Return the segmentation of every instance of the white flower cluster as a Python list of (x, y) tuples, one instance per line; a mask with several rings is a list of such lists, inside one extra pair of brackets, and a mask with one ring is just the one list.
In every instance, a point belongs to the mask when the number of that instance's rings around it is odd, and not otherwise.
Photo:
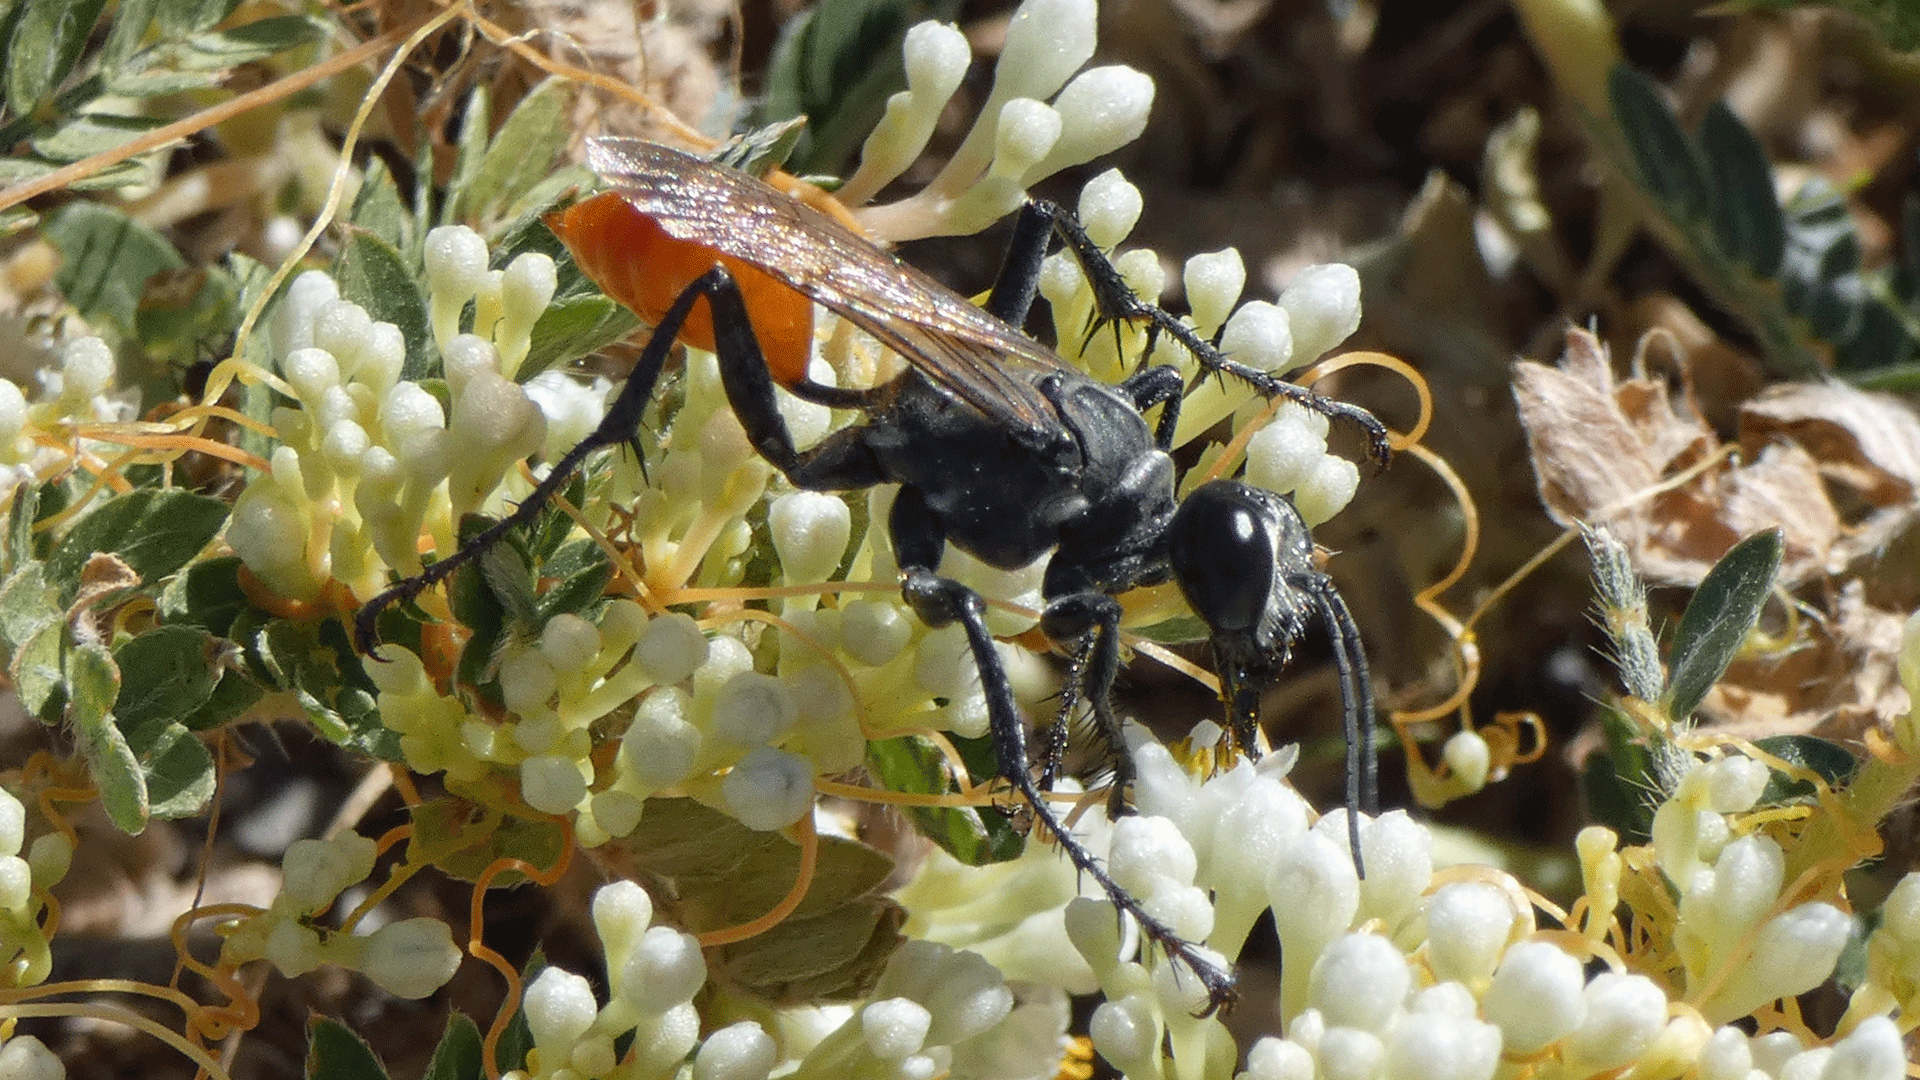
[[(311, 602), (336, 579), (362, 598), (384, 589), (388, 569), (409, 575), (421, 569), (417, 538), (427, 531), (440, 551), (452, 551), (457, 520), (466, 512), (498, 508), (502, 485), (521, 460), (546, 448), (548, 421), (542, 403), (573, 409), (558, 425), (575, 432), (598, 422), (598, 405), (553, 387), (540, 404), (511, 378), (527, 352), (531, 328), (554, 294), (556, 269), (548, 256), (525, 253), (503, 270), (489, 270), (486, 244), (464, 225), (434, 229), (426, 243), (430, 306), (451, 408), (417, 382), (400, 379), (408, 344), (395, 324), (374, 321), (361, 306), (340, 298), (333, 278), (314, 270), (301, 275), (289, 286), (270, 331), (270, 347), (292, 405), (275, 408), (272, 419), (279, 438), (267, 474), (254, 480), (237, 500), (226, 538), (252, 572), (282, 597)], [(460, 311), (472, 302), (474, 332), (458, 333)]]
[[(1539, 929), (1521, 884), (1492, 868), (1433, 871), (1430, 833), (1399, 811), (1362, 823), (1366, 880), (1359, 880), (1347, 849), (1344, 810), (1308, 824), (1312, 811), (1280, 778), (1289, 760), (1284, 752), (1197, 783), (1156, 743), (1137, 747), (1139, 817), (1081, 835), (1156, 918), (1225, 956), (1237, 955), (1258, 913), (1271, 906), (1284, 960), (1281, 997), (1287, 1037), (1256, 1043), (1237, 1075), (1235, 1046), (1218, 1019), (1196, 1017), (1207, 1001), (1196, 980), (1160, 959), (1143, 966), (1106, 901), (1079, 896), (1069, 869), (1032, 858), (975, 871), (938, 858), (898, 895), (912, 914), (906, 929), (917, 937), (967, 944), (1017, 976), (1084, 993), (1086, 970), (1042, 956), (1061, 919), (1105, 997), (1089, 1029), (1097, 1051), (1131, 1078), (1247, 1077), (1251, 1080), (1484, 1080), (1523, 1060), (1536, 1078), (1583, 1077), (1634, 1066), (1635, 1075), (1679, 1075), (1692, 1067), (1717, 1080), (1819, 1077), (1828, 1080), (1897, 1080), (1905, 1068), (1899, 1032), (1885, 1017), (1862, 1018), (1829, 1046), (1810, 1046), (1788, 1031), (1749, 1037), (1727, 1024), (1828, 978), (1847, 935), (1847, 918), (1828, 903), (1781, 904), (1777, 846), (1759, 835), (1728, 840), (1724, 815), (1750, 810), (1766, 779), (1764, 766), (1734, 755), (1699, 763), (1663, 811), (1669, 848), (1655, 850), (1662, 870), (1683, 885), (1676, 947), (1687, 963), (1686, 1005), (1648, 976), (1614, 968), (1590, 976), (1568, 932)], [(1897, 889), (1874, 945), (1907, 1002), (1920, 979), (1920, 874)], [(1590, 900), (1611, 912), (1624, 864), (1609, 833), (1597, 827), (1581, 838)], [(1671, 820), (1698, 821), (1680, 848)]]
[[(523, 1007), (534, 1042), (526, 1070), (507, 1074), (515, 1080), (585, 1080), (616, 1075), (627, 1080), (684, 1075), (689, 1059), (694, 1080), (764, 1080), (778, 1068), (784, 1076), (830, 1080), (934, 1080), (938, 1077), (1050, 1077), (1067, 1011), (1064, 994), (1041, 994), (1018, 1006), (1002, 975), (980, 957), (926, 942), (909, 942), (895, 953), (866, 1003), (769, 1018), (772, 1029), (756, 1020), (743, 1020), (701, 1036), (702, 1019), (692, 1003), (708, 977), (699, 943), (689, 934), (653, 923), (652, 901), (638, 885), (619, 880), (596, 892), (591, 910), (608, 962), (608, 1001), (599, 1004), (587, 979), (559, 968), (545, 968), (527, 989)], [(624, 1061), (616, 1058), (615, 1043), (631, 1039)]]
[[(1122, 65), (1079, 70), (1092, 55), (1096, 41), (1097, 4), (1092, 0), (1025, 0), (1009, 22), (992, 89), (973, 128), (936, 177), (925, 188), (893, 204), (868, 208), (859, 214), (867, 229), (892, 241), (977, 232), (1021, 207), (1028, 186), (1064, 169), (1084, 163), (1133, 141), (1144, 130), (1155, 89), (1150, 77)], [(849, 207), (866, 202), (919, 158), (973, 57), (964, 35), (952, 25), (927, 22), (910, 29), (903, 44), (909, 88), (890, 99), (885, 116), (863, 146), (861, 165), (838, 194)]]
[[(1184, 320), (1205, 340), (1218, 335), (1218, 346), (1229, 359), (1277, 376), (1318, 358), (1351, 335), (1361, 322), (1360, 283), (1355, 269), (1342, 263), (1304, 268), (1273, 303), (1256, 300), (1241, 304), (1247, 272), (1239, 252), (1230, 248), (1189, 258), (1182, 279), (1192, 314)], [(1289, 402), (1247, 442), (1245, 481), (1291, 497), (1309, 526), (1325, 522), (1343, 509), (1358, 489), (1359, 469), (1353, 462), (1327, 451), (1328, 418)], [(1039, 290), (1051, 305), (1056, 333), (1064, 351), (1100, 378), (1116, 382), (1134, 369), (1144, 345), (1142, 328), (1086, 332), (1096, 316), (1096, 298), (1082, 268), (1069, 252), (1050, 255), (1043, 264)], [(1091, 239), (1107, 251), (1116, 248), (1135, 227), (1144, 206), (1139, 191), (1114, 170), (1095, 177), (1084, 188), (1075, 213)], [(1215, 377), (1202, 380), (1183, 400), (1173, 445), (1182, 446), (1232, 414), (1237, 430), (1265, 410), (1265, 401), (1239, 380)], [(1114, 263), (1132, 292), (1151, 303), (1160, 297), (1166, 285), (1158, 256), (1148, 249), (1123, 252)], [(1192, 385), (1202, 370), (1185, 348), (1162, 337), (1151, 360), (1176, 365)], [(1220, 450), (1210, 447), (1184, 484), (1191, 489), (1216, 461)]]
[[(99, 337), (87, 336), (68, 341), (61, 351), (59, 367), (40, 370), (36, 374), (42, 389), (31, 403), (19, 385), (0, 378), (0, 491), (10, 490), (17, 482), (34, 482), (40, 469), (56, 459), (64, 465), (71, 455), (44, 445), (34, 439), (34, 433), (54, 434), (66, 425), (128, 421), (136, 414), (132, 392), (115, 391), (115, 361), (111, 348)], [(84, 450), (95, 444), (82, 439), (78, 448)]]
[(403, 999), (425, 998), (451, 979), (462, 957), (446, 922), (426, 916), (382, 924), (368, 933), (346, 933), (315, 927), (312, 918), (333, 905), (343, 892), (366, 879), (373, 870), (378, 849), (373, 841), (353, 833), (342, 833), (326, 840), (303, 839), (290, 845), (282, 861), (282, 889), (268, 910), (224, 926), (223, 964), (235, 966), (263, 957), (290, 978), (329, 964), (359, 971), (378, 986)]
[(0, 966), (0, 987), (17, 988), (36, 984), (46, 979), (51, 967), (50, 946), (41, 924), (42, 901), (50, 889), (66, 876), (73, 857), (73, 844), (63, 832), (47, 832), (27, 843), (25, 807), (13, 793), (0, 786)]

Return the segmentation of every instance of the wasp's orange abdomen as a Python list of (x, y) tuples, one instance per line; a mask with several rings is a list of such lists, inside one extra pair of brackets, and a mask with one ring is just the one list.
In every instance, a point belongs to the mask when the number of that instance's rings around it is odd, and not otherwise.
[[(718, 264), (727, 268), (743, 294), (753, 327), (773, 378), (789, 386), (805, 376), (811, 352), (813, 326), (812, 301), (757, 268), (697, 243), (675, 239), (618, 194), (609, 192), (590, 198), (549, 219), (549, 224), (568, 247), (581, 269), (615, 300), (627, 306), (650, 325), (657, 324), (676, 298), (696, 279)], [(705, 303), (695, 305), (682, 327), (680, 338), (695, 347), (711, 351), (714, 346), (711, 311)]]

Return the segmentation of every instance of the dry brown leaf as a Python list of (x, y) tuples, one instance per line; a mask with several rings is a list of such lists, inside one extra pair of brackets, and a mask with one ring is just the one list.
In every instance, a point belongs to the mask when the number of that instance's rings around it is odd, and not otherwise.
[(1791, 438), (1816, 458), (1823, 476), (1857, 490), (1863, 498), (1877, 508), (1910, 503), (1920, 487), (1920, 419), (1904, 404), (1889, 396), (1861, 391), (1839, 383), (1802, 383), (1774, 386), (1741, 408), (1741, 443), (1750, 449), (1768, 442)]
[(1542, 500), (1557, 523), (1607, 524), (1626, 544), (1643, 576), (1657, 583), (1694, 585), (1739, 538), (1779, 525), (1786, 535), (1781, 579), (1791, 585), (1825, 571), (1840, 533), (1840, 520), (1825, 491), (1815, 460), (1804, 450), (1785, 442), (1759, 448), (1750, 463), (1718, 465), (1673, 491), (1649, 495), (1657, 485), (1718, 450), (1720, 443), (1684, 393), (1676, 402), (1665, 381), (1636, 370), (1632, 377), (1617, 380), (1605, 347), (1592, 333), (1571, 329), (1559, 369), (1524, 361), (1516, 366), (1514, 392), (1529, 444)]
[(1711, 726), (1732, 736), (1751, 739), (1784, 734), (1810, 734), (1843, 742), (1854, 742), (1883, 718), (1905, 713), (1910, 703), (1897, 675), (1896, 662), (1905, 616), (1869, 605), (1862, 582), (1852, 581), (1834, 599), (1832, 616), (1822, 621), (1804, 623), (1799, 642), (1782, 654), (1737, 659), (1702, 704), (1701, 717)]

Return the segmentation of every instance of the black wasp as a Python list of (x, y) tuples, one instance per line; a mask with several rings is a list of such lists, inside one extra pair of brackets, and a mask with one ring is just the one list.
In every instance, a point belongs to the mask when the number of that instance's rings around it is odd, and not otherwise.
[[(898, 482), (890, 525), (905, 600), (928, 626), (962, 625), (981, 676), (1001, 778), (1031, 807), (1034, 819), (1148, 937), (1202, 979), (1214, 1008), (1233, 1000), (1233, 976), (1148, 914), (1062, 825), (1032, 773), (1026, 728), (974, 591), (938, 573), (946, 542), (1002, 570), (1023, 567), (1049, 551), (1041, 629), (1070, 652), (1077, 677), (1058, 722), (1083, 698), (1115, 755), (1116, 807), (1131, 776), (1110, 694), (1119, 666), (1120, 593), (1172, 579), (1209, 629), (1232, 738), (1241, 751), (1258, 754), (1258, 703), (1314, 617), (1330, 634), (1342, 686), (1350, 810), (1374, 803), (1373, 711), (1361, 638), (1340, 595), (1316, 565), (1309, 531), (1288, 499), (1237, 481), (1216, 479), (1179, 501), (1169, 452), (1184, 385), (1174, 367), (1148, 366), (1115, 386), (1091, 378), (1018, 331), (1035, 296), (1041, 259), (1057, 233), (1087, 271), (1105, 320), (1139, 320), (1183, 344), (1207, 370), (1362, 426), (1380, 466), (1391, 456), (1387, 431), (1370, 413), (1233, 361), (1167, 313), (1132, 296), (1109, 261), (1064, 210), (1037, 201), (1024, 208), (1000, 279), (983, 310), (830, 218), (745, 174), (667, 147), (628, 138), (590, 141), (588, 161), (614, 190), (578, 204), (552, 222), (584, 271), (655, 327), (627, 381), (596, 430), (561, 459), (515, 512), (453, 554), (372, 599), (356, 616), (356, 644), (372, 653), (378, 613), (423, 591), (538, 514), (589, 454), (633, 439), (676, 338), (715, 351), (729, 403), (757, 451), (797, 488), (839, 492)], [(815, 302), (853, 322), (910, 362), (908, 370), (880, 386), (854, 390), (817, 384), (804, 376)], [(805, 401), (862, 412), (865, 420), (798, 451), (775, 404), (775, 382)]]

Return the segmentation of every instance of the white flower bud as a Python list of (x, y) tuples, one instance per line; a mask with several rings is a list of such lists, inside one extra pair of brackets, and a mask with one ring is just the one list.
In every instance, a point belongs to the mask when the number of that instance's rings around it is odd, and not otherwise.
[(464, 333), (454, 337), (442, 347), (443, 371), (452, 400), (457, 403), (464, 394), (470, 381), (481, 373), (499, 375), (501, 367), (498, 354), (492, 343), (474, 334)]
[(899, 655), (911, 641), (914, 625), (895, 603), (863, 599), (849, 602), (841, 610), (841, 646), (850, 656), (861, 663), (875, 667), (883, 666)]
[(1013, 995), (1000, 971), (977, 953), (958, 951), (941, 945), (897, 956), (889, 965), (888, 975), (918, 957), (922, 959), (927, 982), (924, 990), (913, 997), (926, 1006), (932, 1019), (927, 1038), (928, 1046), (951, 1046), (983, 1034), (1006, 1019), (1013, 1007)]
[(25, 808), (18, 798), (6, 788), (0, 786), (0, 855), (17, 855), (25, 843)]
[(112, 388), (115, 374), (115, 363), (112, 351), (101, 338), (85, 335), (68, 342), (61, 353), (61, 399), (63, 411), (69, 413), (80, 411), (96, 396)]
[(704, 1040), (694, 1058), (692, 1073), (693, 1080), (766, 1080), (778, 1061), (776, 1044), (756, 1021), (742, 1021), (714, 1032)]
[(1386, 1050), (1379, 1037), (1370, 1032), (1345, 1027), (1331, 1026), (1320, 1037), (1317, 1053), (1322, 1080), (1377, 1080), (1382, 1074)]
[(459, 332), (459, 318), (466, 303), (474, 298), (488, 272), (489, 254), (484, 240), (472, 229), (463, 225), (437, 227), (428, 233), (424, 246), (424, 261), (429, 284), (432, 324), (436, 342), (443, 346)]
[(637, 946), (653, 919), (653, 907), (650, 895), (637, 883), (623, 878), (603, 886), (595, 892), (590, 909), (597, 933), (602, 943), (610, 974), (623, 970), (627, 958)]
[(621, 762), (636, 781), (651, 789), (669, 787), (685, 780), (692, 770), (704, 741), (701, 731), (685, 718), (692, 701), (679, 687), (668, 686), (655, 689), (642, 700), (622, 741)]
[(31, 1035), (17, 1035), (0, 1044), (0, 1075), (13, 1080), (66, 1080), (67, 1074), (62, 1061), (36, 1037)]
[(1862, 1020), (1856, 1028), (1832, 1047), (1833, 1052), (1820, 1075), (1820, 1080), (1899, 1080), (1906, 1075), (1906, 1057), (1899, 1031), (1894, 1022), (1886, 1016), (1873, 1016)]
[(341, 382), (341, 373), (333, 353), (321, 348), (311, 347), (297, 350), (283, 357), (280, 366), (294, 392), (302, 402), (310, 406), (318, 406), (327, 390), (338, 387)]
[(1139, 189), (1125, 178), (1119, 169), (1109, 169), (1088, 181), (1082, 188), (1076, 208), (1077, 218), (1090, 239), (1101, 248), (1110, 251), (1117, 247), (1132, 231), (1142, 214), (1144, 201)]
[(1195, 328), (1202, 336), (1209, 336), (1225, 322), (1245, 288), (1246, 270), (1242, 256), (1236, 248), (1227, 248), (1220, 251), (1194, 255), (1188, 259), (1183, 269), (1183, 283)]
[(1665, 1026), (1668, 1001), (1657, 985), (1645, 977), (1609, 971), (1596, 976), (1584, 990), (1585, 1019), (1567, 1039), (1567, 1055), (1588, 1067), (1587, 1072), (1616, 1068), (1638, 1058)]
[(262, 956), (286, 977), (297, 977), (317, 968), (323, 960), (317, 932), (290, 919), (281, 919), (273, 924), (263, 944)]
[(22, 460), (25, 448), (20, 445), (20, 438), (28, 419), (28, 408), (25, 396), (18, 385), (8, 380), (0, 379), (0, 462), (16, 463)]
[(932, 1020), (932, 1015), (923, 1005), (903, 997), (895, 997), (870, 1003), (860, 1010), (859, 1018), (861, 1034), (869, 1052), (883, 1061), (900, 1062), (919, 1052), (924, 1045)]
[(1780, 1077), (1787, 1061), (1805, 1049), (1799, 1038), (1791, 1032), (1777, 1031), (1748, 1039), (1753, 1067), (1772, 1077)]
[(1062, 132), (1062, 117), (1053, 107), (1031, 98), (1017, 97), (1008, 101), (1001, 107), (995, 133), (995, 155), (990, 170), (990, 175), (1007, 179), (1017, 184), (1026, 172), (1056, 146)]
[(1021, 96), (1043, 99), (1053, 94), (1091, 57), (1095, 46), (1097, 9), (1094, 0), (1024, 0), (1008, 24), (995, 79), (994, 96), (1003, 99)]
[(1287, 310), (1275, 304), (1256, 300), (1240, 306), (1228, 319), (1221, 338), (1220, 349), (1228, 358), (1261, 371), (1277, 372), (1287, 367), (1295, 351), (1290, 315)]
[(365, 879), (373, 871), (378, 851), (375, 841), (355, 833), (344, 832), (327, 839), (303, 839), (292, 842), (282, 860), (283, 891), (304, 912), (317, 911), (331, 903), (348, 886)]
[(1156, 253), (1146, 249), (1135, 249), (1120, 254), (1114, 261), (1114, 266), (1133, 295), (1146, 302), (1155, 302), (1164, 293), (1166, 281), (1165, 269)]
[(272, 330), (272, 354), (282, 356), (313, 344), (313, 322), (321, 307), (338, 296), (338, 285), (329, 274), (318, 270), (308, 270), (295, 277), (278, 306)]
[(30, 846), (26, 857), (35, 881), (43, 887), (49, 887), (64, 879), (71, 867), (74, 850), (73, 843), (63, 834), (55, 832), (37, 837)]
[(910, 91), (919, 105), (935, 115), (959, 87), (972, 60), (972, 52), (964, 34), (955, 25), (928, 20), (911, 27), (904, 37), (902, 48), (906, 78)]
[(26, 860), (16, 856), (0, 856), (0, 910), (22, 916), (28, 913), (31, 899), (32, 871)]
[(1432, 833), (1414, 820), (1403, 810), (1395, 810), (1376, 819), (1362, 830), (1361, 849), (1368, 876), (1359, 883), (1362, 912), (1380, 918), (1390, 932), (1415, 912), (1433, 874)]
[(1045, 159), (1029, 171), (1025, 179), (1028, 185), (1062, 170), (1085, 163), (1134, 141), (1143, 133), (1156, 89), (1150, 76), (1129, 67), (1115, 65), (1089, 69), (1072, 80), (1051, 103), (1063, 119), (1063, 135)]
[(1358, 467), (1352, 462), (1336, 455), (1326, 455), (1319, 459), (1294, 494), (1294, 503), (1303, 520), (1312, 527), (1331, 519), (1349, 504), (1357, 491), (1359, 476)]
[(1412, 982), (1405, 956), (1386, 939), (1372, 934), (1348, 934), (1332, 942), (1313, 964), (1309, 983), (1308, 1002), (1320, 1010), (1330, 1024), (1381, 1033), (1400, 1009)]
[(1278, 304), (1289, 312), (1295, 355), (1300, 363), (1311, 362), (1340, 344), (1358, 328), (1361, 316), (1360, 281), (1357, 272), (1348, 264), (1320, 264), (1302, 269), (1281, 293)]
[[(1442, 749), (1442, 759), (1458, 785), (1467, 793), (1478, 792), (1485, 787), (1491, 764), (1491, 751), (1486, 739), (1476, 731), (1462, 730), (1450, 737)], [(1357, 467), (1353, 473), (1357, 488)]]
[(684, 613), (673, 612), (656, 618), (647, 623), (635, 646), (634, 659), (648, 678), (659, 684), (677, 684), (690, 677), (708, 661), (712, 649), (709, 641), (692, 618)]
[(437, 399), (416, 383), (400, 381), (382, 399), (377, 414), (379, 425), (386, 436), (385, 443), (390, 449), (398, 450), (412, 437), (420, 433), (445, 428), (445, 414)]
[(1747, 1035), (1736, 1027), (1725, 1026), (1714, 1031), (1700, 1053), (1697, 1063), (1700, 1080), (1746, 1080), (1754, 1064)]
[(1387, 1037), (1385, 1071), (1385, 1080), (1490, 1080), (1500, 1062), (1502, 1043), (1500, 1029), (1470, 1017), (1425, 1015), (1407, 1018), (1393, 1028)]
[(1129, 815), (1115, 822), (1108, 871), (1121, 888), (1138, 896), (1149, 896), (1164, 883), (1187, 884), (1192, 882), (1197, 868), (1195, 852), (1173, 821), (1160, 817)]
[(698, 940), (691, 935), (671, 927), (658, 926), (648, 929), (626, 962), (623, 979), (626, 1000), (647, 1016), (659, 1015), (691, 1000), (706, 983), (707, 971)]
[(1292, 492), (1311, 475), (1318, 462), (1327, 456), (1326, 431), (1308, 422), (1307, 417), (1311, 415), (1304, 407), (1289, 403), (1280, 408), (1271, 422), (1251, 437), (1247, 447), (1246, 482), (1283, 495)]
[(794, 491), (776, 498), (768, 507), (768, 525), (784, 576), (789, 583), (810, 584), (825, 581), (839, 566), (844, 557), (851, 533), (851, 512), (844, 500), (830, 494), (808, 491)]
[(1123, 1074), (1141, 1076), (1158, 1074), (1161, 1029), (1152, 1001), (1142, 994), (1132, 994), (1115, 1001), (1107, 1001), (1097, 1007), (1089, 1023), (1088, 1034), (1096, 1050)]
[(428, 997), (447, 983), (458, 968), (463, 953), (452, 941), (449, 925), (435, 917), (418, 917), (384, 925), (368, 936), (360, 965), (361, 971), (375, 984), (402, 999), (416, 1000)]
[(355, 380), (371, 389), (376, 396), (385, 394), (398, 380), (403, 370), (407, 351), (407, 344), (403, 335), (395, 324), (387, 322), (372, 323), (367, 349), (354, 373)]
[[(548, 659), (540, 651), (521, 651), (508, 656), (500, 665), (499, 677), (503, 702), (509, 710), (527, 717), (543, 709), (557, 687), (557, 675)], [(527, 749), (536, 751), (544, 747), (527, 746)]]
[(792, 825), (812, 809), (814, 795), (812, 765), (807, 759), (764, 745), (749, 752), (722, 780), (722, 795), (730, 813), (750, 829), (768, 831)]
[(565, 1053), (589, 1031), (600, 1008), (587, 979), (558, 967), (549, 966), (543, 970), (525, 990), (523, 1003), (524, 1015), (536, 1046), (547, 1052)]
[(510, 375), (517, 370), (528, 349), (533, 327), (552, 299), (557, 289), (557, 271), (553, 259), (544, 253), (524, 252), (513, 259), (503, 272), (501, 296), (503, 315), (494, 337), (503, 358), (503, 373)]
[(1501, 1029), (1507, 1049), (1520, 1054), (1532, 1054), (1561, 1039), (1580, 1025), (1585, 1016), (1583, 970), (1579, 960), (1550, 943), (1526, 940), (1507, 950), (1481, 1002), (1486, 1017)]
[(753, 671), (745, 671), (736, 675), (723, 686), (713, 707), (713, 729), (716, 734), (741, 746), (752, 747), (771, 744), (792, 729), (798, 718), (797, 706), (786, 686), (777, 678)]
[(1514, 927), (1515, 913), (1503, 890), (1483, 882), (1459, 882), (1442, 887), (1428, 901), (1429, 958), (1436, 975), (1476, 986), (1491, 975)]
[(328, 352), (338, 361), (340, 377), (344, 379), (357, 373), (363, 357), (369, 353), (374, 343), (373, 320), (363, 307), (343, 299), (336, 299), (321, 306), (315, 317), (313, 336), (315, 346)]
[(1258, 1040), (1248, 1052), (1246, 1070), (1236, 1075), (1235, 1080), (1314, 1080), (1315, 1068), (1312, 1056), (1298, 1044), (1286, 1039), (1267, 1037)]
[(550, 619), (542, 629), (539, 641), (539, 652), (556, 672), (578, 673), (597, 657), (603, 643), (599, 629), (580, 616), (569, 613), (561, 613)]
[(1714, 812), (1723, 814), (1744, 812), (1752, 808), (1762, 794), (1769, 779), (1769, 769), (1763, 763), (1743, 755), (1733, 754), (1707, 763), (1704, 767), (1709, 792), (1708, 805)]
[(1798, 905), (1770, 919), (1759, 931), (1749, 956), (1732, 981), (1701, 1010), (1711, 1018), (1729, 1019), (1749, 1013), (1776, 999), (1794, 997), (1819, 985), (1831, 975), (1851, 932), (1852, 918), (1830, 904), (1816, 902)]
[(562, 815), (572, 812), (587, 795), (587, 778), (581, 775), (581, 761), (565, 755), (553, 754), (530, 757), (520, 764), (521, 795), (530, 807), (543, 813)]

